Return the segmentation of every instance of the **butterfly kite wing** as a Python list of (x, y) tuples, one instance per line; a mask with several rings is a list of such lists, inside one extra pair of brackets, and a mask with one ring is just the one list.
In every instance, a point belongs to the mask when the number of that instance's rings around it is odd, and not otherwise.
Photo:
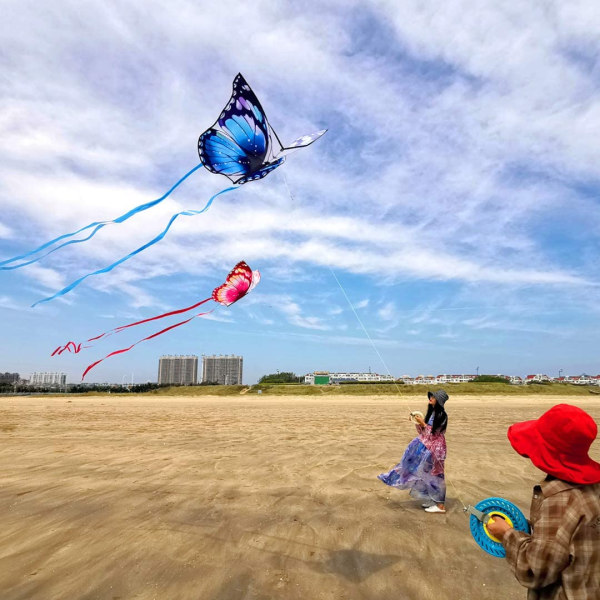
[(260, 280), (260, 275), (259, 271), (252, 271), (245, 261), (240, 261), (232, 270), (228, 275), (224, 284), (214, 289), (212, 295), (213, 300), (223, 305), (228, 306), (236, 302), (251, 291), (257, 285)]
[(240, 184), (263, 177), (284, 161), (275, 157), (281, 150), (281, 144), (268, 122), (265, 113), (256, 96), (241, 74), (234, 79), (232, 95), (215, 124), (199, 136), (198, 149), (201, 161), (209, 171), (226, 176), (235, 183)]

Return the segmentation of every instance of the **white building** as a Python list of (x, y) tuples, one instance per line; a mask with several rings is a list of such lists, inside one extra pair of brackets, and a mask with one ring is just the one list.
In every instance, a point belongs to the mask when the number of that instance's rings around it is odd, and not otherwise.
[(437, 383), (437, 378), (432, 375), (418, 375), (413, 379), (411, 383), (417, 385), (429, 385)]
[(328, 376), (331, 383), (358, 382), (362, 383), (385, 382), (394, 382), (395, 378), (391, 375), (382, 375), (375, 373), (365, 373), (355, 372), (351, 373), (341, 372), (327, 372), (317, 371), (317, 372), (306, 374), (304, 378), (304, 383), (308, 385), (315, 385), (315, 375), (320, 376)]
[(32, 386), (62, 386), (66, 385), (66, 374), (57, 372), (34, 372), (31, 376), (29, 383)]
[(174, 356), (166, 355), (159, 358), (158, 385), (193, 385), (197, 384), (198, 363), (198, 356), (192, 355), (188, 355)]
[(375, 373), (361, 373), (357, 372), (351, 373), (345, 373), (339, 372), (337, 373), (330, 373), (330, 378), (332, 382), (356, 381), (361, 382), (392, 382), (396, 379), (391, 375), (382, 375)]
[(449, 375), (443, 374), (445, 375), (440, 375), (436, 376), (435, 381), (437, 383), (465, 383), (471, 381), (477, 377), (476, 375), (472, 375), (458, 374)]
[(568, 376), (564, 378), (559, 378), (568, 383), (571, 383), (577, 385), (600, 385), (600, 376), (594, 376), (584, 374), (576, 376)]
[(207, 356), (203, 355), (202, 370), (202, 383), (225, 385), (241, 385), (243, 373), (243, 357), (231, 355)]
[(551, 380), (547, 375), (543, 374), (532, 374), (526, 376), (525, 381), (526, 383), (535, 382), (548, 382)]

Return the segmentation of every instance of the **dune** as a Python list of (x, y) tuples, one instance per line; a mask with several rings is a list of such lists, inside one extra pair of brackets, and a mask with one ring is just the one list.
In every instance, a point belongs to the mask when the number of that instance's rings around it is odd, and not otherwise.
[[(385, 486), (375, 478), (397, 462), (416, 431), (406, 418), (410, 409), (425, 409), (426, 399), (398, 397), (243, 397), (114, 397), (0, 398), (1, 473), (0, 508), (0, 595), (1, 599), (214, 600), (320, 599), (517, 600), (526, 596), (505, 561), (485, 554), (472, 540), (463, 506), (497, 495), (516, 503), (528, 515), (531, 489), (543, 474), (512, 450), (505, 436), (510, 423), (536, 417), (561, 400), (583, 407), (600, 423), (600, 397), (452, 397), (448, 402), (447, 514), (427, 514), (406, 493)], [(592, 457), (600, 461), (600, 443), (592, 446)]]

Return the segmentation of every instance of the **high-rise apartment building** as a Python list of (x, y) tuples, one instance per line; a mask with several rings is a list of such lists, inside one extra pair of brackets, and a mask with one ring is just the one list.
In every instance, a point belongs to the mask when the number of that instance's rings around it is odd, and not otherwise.
[(3, 373), (0, 373), (0, 383), (15, 383), (19, 381), (20, 379), (19, 373), (12, 373), (7, 372)]
[(33, 386), (35, 385), (40, 386), (55, 386), (66, 385), (66, 373), (50, 372), (34, 372), (31, 376), (29, 384)]
[(231, 355), (219, 356), (207, 356), (203, 355), (202, 372), (202, 382), (207, 383), (225, 385), (242, 385), (243, 357)]
[(186, 385), (195, 385), (198, 381), (198, 356), (193, 355), (181, 356), (171, 356), (168, 355), (160, 357), (159, 361), (158, 380), (159, 385), (163, 384)]

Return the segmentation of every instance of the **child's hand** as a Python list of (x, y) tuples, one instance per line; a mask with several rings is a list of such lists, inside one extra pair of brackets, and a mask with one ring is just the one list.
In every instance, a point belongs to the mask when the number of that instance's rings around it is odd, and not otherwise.
[(488, 520), (487, 527), (488, 531), (495, 537), (501, 540), (505, 534), (511, 527), (503, 518), (499, 517), (493, 517)]

